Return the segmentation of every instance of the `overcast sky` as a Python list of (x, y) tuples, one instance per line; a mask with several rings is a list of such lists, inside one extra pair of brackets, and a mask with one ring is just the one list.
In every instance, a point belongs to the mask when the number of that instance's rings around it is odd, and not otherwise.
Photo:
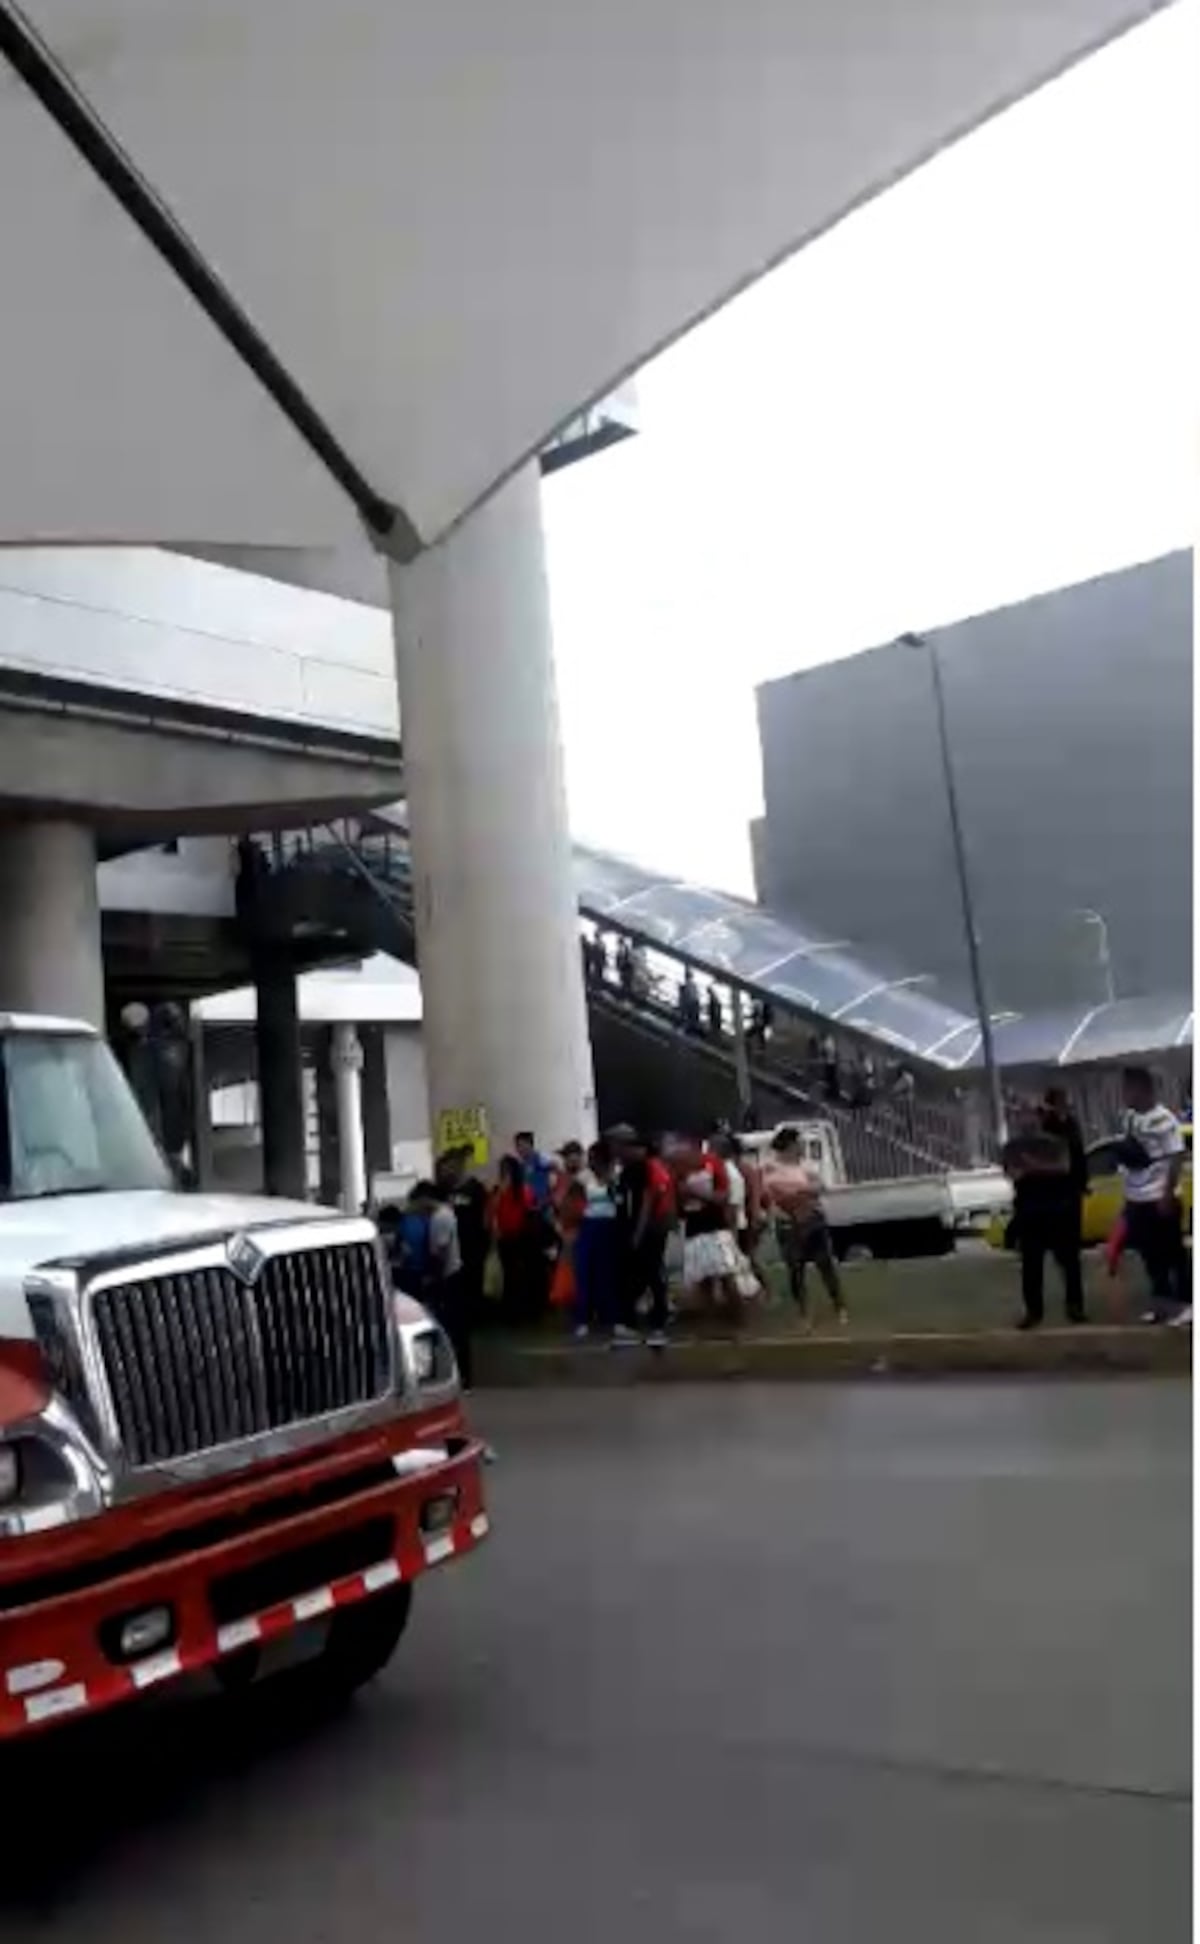
[[(1197, 287), (1197, 74), (1200, 70), (1200, 0), (1184, 0), (926, 167), (773, 274), (641, 375), (639, 437), (548, 482), (545, 509), (573, 832), (650, 864), (735, 890), (751, 889), (747, 822), (762, 806), (754, 691), (757, 682), (1189, 543), (1195, 522)], [(846, 788), (863, 788), (848, 750)]]

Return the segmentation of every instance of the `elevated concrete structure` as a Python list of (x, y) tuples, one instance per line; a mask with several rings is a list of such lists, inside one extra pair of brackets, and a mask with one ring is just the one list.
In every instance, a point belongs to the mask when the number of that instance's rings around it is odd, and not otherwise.
[(45, 680), (16, 690), (0, 668), (0, 820), (15, 814), (79, 818), (107, 843), (142, 844), (183, 835), (295, 826), (393, 800), (402, 780), (398, 746), (318, 734), (216, 710), (196, 709)]

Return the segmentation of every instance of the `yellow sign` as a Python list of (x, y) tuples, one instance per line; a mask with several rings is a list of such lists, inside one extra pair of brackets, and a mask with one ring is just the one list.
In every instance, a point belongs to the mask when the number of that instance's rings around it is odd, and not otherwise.
[(470, 1149), (471, 1165), (478, 1167), (486, 1166), (489, 1158), (489, 1142), (486, 1112), (482, 1106), (442, 1110), (437, 1116), (436, 1133), (436, 1152), (440, 1155), (452, 1149)]

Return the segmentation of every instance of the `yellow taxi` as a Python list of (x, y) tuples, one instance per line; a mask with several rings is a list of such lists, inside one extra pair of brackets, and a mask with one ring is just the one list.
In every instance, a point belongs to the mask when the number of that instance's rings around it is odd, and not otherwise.
[[(1122, 1212), (1124, 1201), (1123, 1184), (1116, 1156), (1121, 1137), (1114, 1134), (1087, 1147), (1088, 1191), (1083, 1203), (1082, 1222), (1082, 1240), (1085, 1247), (1101, 1245), (1107, 1241)], [(1180, 1184), (1185, 1236), (1192, 1235), (1193, 1171), (1192, 1160), (1192, 1125), (1188, 1123), (1182, 1128), (1187, 1153)], [(993, 1217), (987, 1232), (988, 1242), (994, 1249), (1011, 1248), (1011, 1213), (999, 1212)]]
[[(1082, 1238), (1084, 1247), (1106, 1243), (1122, 1212), (1124, 1201), (1123, 1185), (1116, 1157), (1120, 1137), (1112, 1136), (1087, 1147), (1088, 1191), (1083, 1203)], [(1192, 1126), (1186, 1123), (1183, 1128), (1186, 1156), (1180, 1182), (1180, 1194), (1186, 1236), (1192, 1233)]]

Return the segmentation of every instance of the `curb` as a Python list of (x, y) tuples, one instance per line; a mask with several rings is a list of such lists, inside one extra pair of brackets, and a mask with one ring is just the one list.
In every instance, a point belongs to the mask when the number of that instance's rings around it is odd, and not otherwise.
[(637, 1347), (542, 1345), (480, 1346), (478, 1383), (484, 1388), (569, 1387), (622, 1387), (630, 1384), (735, 1380), (792, 1381), (947, 1375), (1042, 1375), (1059, 1377), (1109, 1375), (1188, 1376), (1192, 1367), (1191, 1331), (1163, 1328), (1099, 1327), (1046, 1329), (1026, 1336), (1012, 1331), (983, 1331), (957, 1334), (917, 1333), (905, 1335), (750, 1338), (742, 1342), (696, 1339), (675, 1340), (664, 1353)]

